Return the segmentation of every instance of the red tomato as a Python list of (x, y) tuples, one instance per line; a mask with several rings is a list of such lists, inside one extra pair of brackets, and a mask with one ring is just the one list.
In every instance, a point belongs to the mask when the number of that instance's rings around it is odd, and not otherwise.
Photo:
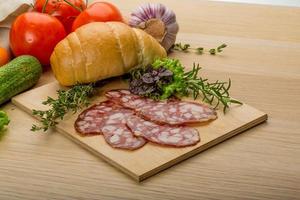
[(79, 15), (75, 20), (72, 27), (72, 31), (74, 31), (81, 26), (88, 23), (93, 22), (98, 22), (117, 21), (123, 21), (123, 19), (121, 14), (117, 7), (114, 6), (114, 5), (107, 2), (96, 2), (92, 4)]
[(65, 29), (60, 21), (54, 17), (46, 14), (34, 12), (28, 12), (19, 16), (14, 22), (11, 28), (10, 33), (10, 46), (15, 56), (23, 55), (26, 54), (34, 56), (44, 65), (49, 65), (49, 59), (54, 48), (59, 41), (63, 39), (66, 35)]
[[(67, 32), (67, 33), (71, 32), (72, 25), (76, 17), (80, 14), (80, 10), (84, 10), (86, 7), (85, 2), (82, 0), (68, 0), (68, 2), (73, 5), (72, 6), (62, 0), (49, 0), (45, 9), (45, 13), (49, 14), (55, 17), (61, 21), (65, 28)], [(44, 4), (45, 4), (47, 0), (36, 0), (35, 4), (34, 5), (34, 9), (39, 12), (42, 12)]]

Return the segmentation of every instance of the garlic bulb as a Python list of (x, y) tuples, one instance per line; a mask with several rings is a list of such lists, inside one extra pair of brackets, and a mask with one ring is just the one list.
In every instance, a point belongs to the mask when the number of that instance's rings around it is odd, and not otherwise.
[(179, 30), (179, 27), (176, 21), (176, 16), (174, 12), (162, 4), (156, 3), (149, 3), (139, 7), (132, 13), (129, 21), (129, 25), (133, 27), (139, 28), (151, 35), (168, 51), (176, 41), (176, 36)]

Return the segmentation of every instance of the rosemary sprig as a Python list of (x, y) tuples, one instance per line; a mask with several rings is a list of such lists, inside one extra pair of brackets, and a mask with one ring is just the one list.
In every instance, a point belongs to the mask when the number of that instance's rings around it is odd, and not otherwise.
[(185, 81), (187, 85), (187, 92), (193, 94), (194, 99), (197, 99), (198, 96), (201, 95), (203, 99), (202, 100), (212, 105), (214, 104), (216, 109), (218, 107), (220, 103), (223, 104), (223, 112), (225, 113), (227, 109), (228, 109), (230, 104), (242, 104), (242, 103), (238, 101), (231, 98), (229, 94), (229, 90), (231, 86), (231, 79), (227, 82), (222, 82), (218, 81), (210, 83), (209, 83), (207, 79), (202, 79), (202, 78), (198, 76), (198, 74), (201, 68), (198, 63), (197, 66), (194, 62), (193, 69), (190, 71), (185, 73), (184, 76)]
[(153, 64), (145, 69), (141, 68), (131, 71), (130, 75), (129, 86), (131, 92), (135, 94), (151, 98), (157, 100), (165, 100), (174, 97), (190, 96), (191, 94), (196, 99), (201, 96), (204, 102), (215, 106), (216, 109), (222, 103), (224, 114), (231, 104), (242, 104), (242, 103), (230, 97), (229, 92), (231, 85), (231, 80), (224, 82), (219, 81), (211, 82), (199, 76), (201, 68), (199, 65), (194, 63), (192, 70), (186, 71), (183, 65), (178, 60), (169, 58), (155, 60)]
[[(189, 52), (189, 50), (192, 50), (199, 54), (203, 54), (205, 51), (206, 50), (202, 47), (193, 48), (190, 44), (175, 43), (172, 47), (171, 49), (173, 50), (185, 52)], [(224, 51), (222, 50), (228, 46), (225, 44), (223, 44), (215, 48), (213, 48), (207, 51), (212, 55), (216, 55), (218, 53), (222, 53), (220, 52)]]
[(41, 130), (46, 131), (51, 127), (53, 127), (58, 124), (57, 119), (62, 120), (66, 114), (71, 111), (75, 113), (80, 109), (89, 105), (89, 97), (93, 94), (94, 90), (93, 83), (88, 85), (74, 85), (71, 89), (67, 90), (57, 90), (58, 98), (54, 99), (49, 96), (46, 101), (43, 102), (43, 105), (47, 105), (50, 106), (50, 109), (45, 111), (39, 110), (33, 110), (33, 115), (40, 117), (41, 126), (33, 124), (31, 131), (37, 131)]

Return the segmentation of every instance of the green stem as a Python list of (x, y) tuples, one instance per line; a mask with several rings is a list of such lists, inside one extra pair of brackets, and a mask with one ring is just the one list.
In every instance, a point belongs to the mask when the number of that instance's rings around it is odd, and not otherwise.
[(82, 9), (76, 6), (67, 0), (63, 0), (63, 1), (72, 7), (80, 12), (82, 12)]
[(46, 7), (48, 3), (49, 0), (46, 0), (44, 4), (42, 9), (42, 13), (45, 13)]

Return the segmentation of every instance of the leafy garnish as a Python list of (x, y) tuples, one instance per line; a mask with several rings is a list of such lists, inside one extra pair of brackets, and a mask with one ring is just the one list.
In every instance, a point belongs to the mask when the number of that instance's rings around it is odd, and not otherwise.
[(222, 104), (224, 113), (229, 108), (230, 103), (237, 104), (243, 104), (238, 101), (231, 98), (229, 94), (229, 90), (231, 86), (231, 79), (227, 82), (222, 82), (218, 81), (209, 83), (208, 79), (204, 79), (199, 76), (199, 72), (201, 68), (198, 64), (194, 64), (193, 69), (189, 71), (185, 72), (184, 68), (181, 63), (177, 60), (167, 58), (160, 60), (156, 60), (152, 65), (153, 70), (162, 70), (163, 68), (173, 73), (172, 79), (167, 79), (170, 81), (162, 83), (159, 78), (157, 78), (158, 82), (154, 81), (151, 86), (152, 89), (145, 93), (140, 86), (146, 84), (144, 79), (142, 77), (148, 73), (144, 73), (150, 69), (137, 69), (131, 73), (130, 84), (131, 92), (143, 96), (149, 97), (155, 99), (159, 99), (163, 100), (175, 96), (179, 97), (192, 95), (196, 100), (200, 95), (203, 101), (215, 106), (215, 108)]
[(231, 86), (231, 79), (227, 82), (221, 82), (217, 80), (218, 81), (212, 82), (208, 82), (208, 79), (203, 79), (200, 77), (198, 77), (198, 73), (201, 68), (198, 64), (194, 64), (193, 69), (185, 74), (185, 80), (187, 84), (187, 89), (193, 96), (195, 100), (199, 95), (202, 96), (202, 100), (205, 102), (209, 103), (211, 105), (215, 105), (215, 109), (216, 108), (218, 107), (220, 103), (223, 104), (223, 112), (225, 113), (227, 108), (229, 108), (230, 103), (237, 104), (242, 104), (242, 103), (238, 101), (231, 98), (229, 94), (229, 90)]
[(161, 86), (167, 84), (171, 83), (173, 80), (173, 73), (169, 70), (165, 68), (161, 67), (160, 67), (156, 69), (150, 66), (145, 67), (147, 68), (137, 68), (132, 70), (130, 80), (129, 89), (132, 93), (141, 95), (146, 97), (150, 97), (154, 99), (159, 99), (163, 91), (161, 90)]
[(94, 91), (93, 83), (88, 85), (74, 85), (71, 89), (67, 90), (57, 90), (58, 98), (54, 99), (49, 96), (46, 101), (43, 102), (43, 105), (47, 105), (50, 106), (50, 109), (45, 111), (39, 110), (33, 110), (33, 115), (40, 117), (41, 126), (35, 125), (32, 126), (31, 131), (37, 131), (41, 130), (46, 131), (51, 127), (53, 127), (58, 124), (57, 119), (62, 120), (66, 114), (70, 111), (76, 113), (80, 109), (89, 105), (89, 97), (91, 97)]
[(0, 111), (0, 130), (1, 132), (4, 128), (4, 127), (8, 125), (10, 121), (7, 114), (3, 111)]
[[(206, 50), (202, 47), (193, 48), (190, 44), (175, 43), (172, 47), (171, 49), (176, 51), (189, 52), (189, 50), (192, 50), (199, 54), (203, 54), (205, 51)], [(213, 48), (207, 51), (212, 55), (216, 55), (218, 53), (222, 53), (220, 52), (224, 51), (222, 50), (228, 46), (225, 44), (223, 44), (215, 48)]]

